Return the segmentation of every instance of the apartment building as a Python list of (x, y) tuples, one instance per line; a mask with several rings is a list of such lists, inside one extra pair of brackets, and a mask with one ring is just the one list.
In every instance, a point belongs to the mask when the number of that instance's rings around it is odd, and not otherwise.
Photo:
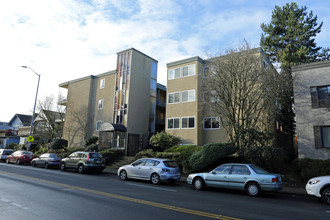
[[(226, 119), (221, 120), (220, 115), (214, 115), (205, 102), (213, 103), (217, 101), (217, 99), (221, 98), (205, 92), (205, 79), (211, 72), (211, 64), (216, 59), (222, 59), (224, 56), (204, 60), (198, 56), (172, 62), (167, 64), (167, 94), (166, 117), (166, 132), (176, 136), (180, 138), (182, 144), (190, 144), (201, 145), (209, 143), (216, 143), (220, 142), (225, 143), (229, 141), (229, 136), (220, 121), (226, 121)], [(259, 48), (248, 50), (249, 54), (254, 54), (260, 58), (260, 68), (269, 68), (269, 71), (276, 71), (266, 56), (263, 50)]]
[(294, 95), (296, 119), (296, 129), (298, 144), (298, 156), (301, 158), (326, 159), (330, 159), (330, 62), (329, 60), (323, 61), (299, 65), (292, 68), (294, 83)]
[(148, 145), (148, 137), (155, 132), (160, 125), (156, 124), (157, 106), (157, 94), (161, 94), (158, 90), (164, 89), (161, 85), (157, 85), (157, 65), (158, 61), (135, 49), (131, 48), (117, 53), (117, 66), (116, 70), (97, 75), (93, 75), (66, 82), (59, 85), (62, 88), (67, 89), (67, 99), (62, 103), (66, 105), (66, 115), (63, 132), (63, 137), (69, 141), (69, 146), (79, 147), (84, 145), (84, 139), (94, 135), (100, 137), (99, 144), (106, 147), (125, 149), (127, 154), (133, 154)]

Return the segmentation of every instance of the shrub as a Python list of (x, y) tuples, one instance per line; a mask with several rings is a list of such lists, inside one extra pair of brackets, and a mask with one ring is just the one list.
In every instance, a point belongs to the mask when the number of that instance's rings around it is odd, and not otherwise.
[(88, 146), (87, 145), (87, 150), (90, 151), (96, 151), (97, 152), (99, 147), (98, 144), (92, 144)]
[(313, 177), (320, 176), (329, 175), (330, 171), (330, 159), (326, 160), (321, 160), (305, 158), (303, 159), (297, 159), (297, 160), (293, 162), (297, 165), (298, 171), (299, 172), (302, 179), (306, 181)]
[(166, 150), (165, 152), (182, 152), (182, 151), (196, 147), (196, 145), (176, 145)]
[(124, 154), (123, 150), (111, 149), (107, 149), (99, 152), (103, 157), (104, 158), (107, 165), (108, 165), (120, 159)]
[(88, 145), (96, 144), (99, 138), (96, 136), (90, 136), (92, 137), (88, 137), (85, 141), (85, 146), (90, 146)]
[(156, 153), (151, 149), (147, 149), (142, 151), (141, 151), (136, 154), (135, 157), (137, 159), (145, 157), (151, 157), (151, 158), (156, 156)]
[(252, 147), (248, 148), (240, 149), (241, 154), (245, 160), (249, 163), (252, 163), (265, 169), (269, 171), (276, 172), (281, 172), (285, 169), (287, 157), (284, 151), (278, 148), (274, 147), (265, 146), (263, 147)]
[[(181, 149), (180, 154), (180, 160), (182, 164), (183, 168), (183, 172), (185, 172), (191, 169), (189, 162), (190, 157), (196, 152), (198, 152), (197, 153), (201, 151), (203, 147), (202, 146), (190, 145), (183, 145), (182, 148), (179, 148), (178, 146), (177, 150)], [(186, 146), (188, 147), (183, 147)]]
[(38, 157), (39, 156), (42, 154), (49, 152), (48, 151), (48, 146), (46, 145), (42, 146), (41, 145), (37, 151), (35, 151), (35, 153)]
[(49, 145), (49, 148), (55, 150), (65, 149), (68, 145), (68, 141), (64, 139), (53, 139)]
[(155, 134), (150, 138), (149, 143), (149, 144), (153, 146), (153, 150), (154, 149), (157, 151), (163, 151), (175, 145), (180, 143), (180, 139), (172, 135), (165, 132), (161, 132), (156, 134)]
[(12, 142), (6, 145), (6, 149), (11, 149), (15, 150), (15, 148), (18, 144)]
[(157, 154), (156, 152), (156, 157), (159, 158), (169, 159), (173, 160), (177, 162), (180, 161), (180, 153), (168, 152), (158, 152)]

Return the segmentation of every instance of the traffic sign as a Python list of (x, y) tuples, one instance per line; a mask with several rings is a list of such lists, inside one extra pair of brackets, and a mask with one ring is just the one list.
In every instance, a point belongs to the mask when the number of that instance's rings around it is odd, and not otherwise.
[(33, 142), (34, 140), (35, 139), (31, 136), (30, 135), (27, 139), (28, 142)]

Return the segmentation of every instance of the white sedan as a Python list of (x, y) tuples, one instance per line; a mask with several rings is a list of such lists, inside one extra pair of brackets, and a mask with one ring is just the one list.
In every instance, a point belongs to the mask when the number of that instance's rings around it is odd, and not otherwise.
[(329, 205), (330, 205), (330, 176), (322, 176), (320, 177), (315, 177), (309, 180), (306, 185), (306, 190), (307, 194), (316, 196), (317, 197), (322, 197), (323, 201)]

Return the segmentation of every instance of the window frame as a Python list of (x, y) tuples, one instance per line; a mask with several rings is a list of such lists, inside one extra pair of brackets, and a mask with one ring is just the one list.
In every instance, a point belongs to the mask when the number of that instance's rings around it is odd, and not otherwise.
[[(314, 86), (310, 87), (311, 101), (312, 107), (313, 109), (318, 108), (325, 108), (330, 107), (330, 85), (324, 85), (320, 86)], [(322, 99), (320, 99), (320, 91), (323, 87), (324, 88), (327, 90), (328, 90), (328, 99), (326, 99), (327, 96), (325, 94), (325, 98)]]
[[(203, 130), (213, 130), (220, 129), (221, 127), (221, 123), (220, 116), (215, 116), (213, 117), (204, 117), (203, 120)], [(205, 125), (205, 120), (207, 119), (211, 119), (210, 125), (211, 123), (211, 128), (206, 128)], [(219, 127), (215, 127), (214, 129), (213, 125), (213, 119), (218, 119), (219, 125)]]
[[(167, 126), (166, 126), (168, 130), (171, 130), (180, 129), (180, 121), (181, 123), (180, 118), (181, 117), (175, 117), (171, 118), (168, 118), (167, 121)], [(169, 120), (173, 120), (172, 125), (173, 123), (173, 127), (174, 128), (169, 128)], [(179, 120), (178, 126), (179, 125), (178, 127), (176, 127), (174, 125), (175, 125), (174, 120)]]
[[(102, 121), (97, 121), (96, 124), (96, 131), (99, 131), (102, 125)], [(99, 125), (99, 126), (98, 127), (98, 125)]]
[(103, 79), (100, 79), (100, 89), (106, 88), (105, 87), (105, 78), (101, 78)]
[[(172, 80), (182, 78), (188, 77), (196, 75), (196, 64), (194, 63), (195, 64), (184, 65), (186, 66), (177, 67), (169, 69), (168, 70), (168, 80)], [(188, 75), (183, 76), (183, 69), (186, 68), (187, 68)], [(176, 77), (177, 72), (175, 71), (179, 71), (178, 77), (177, 75)], [(193, 70), (192, 72), (189, 70)]]
[[(196, 122), (195, 117), (196, 116), (188, 116), (184, 117), (181, 117), (180, 126), (181, 124), (181, 129), (195, 129), (196, 127), (196, 125), (195, 120)], [(194, 121), (193, 127), (189, 127), (189, 123), (190, 125), (189, 120), (191, 117), (192, 119), (193, 117)], [(187, 127), (183, 127), (183, 119), (188, 119), (187, 123)]]
[(98, 102), (98, 108), (99, 110), (103, 109), (104, 103), (104, 99), (99, 99)]

